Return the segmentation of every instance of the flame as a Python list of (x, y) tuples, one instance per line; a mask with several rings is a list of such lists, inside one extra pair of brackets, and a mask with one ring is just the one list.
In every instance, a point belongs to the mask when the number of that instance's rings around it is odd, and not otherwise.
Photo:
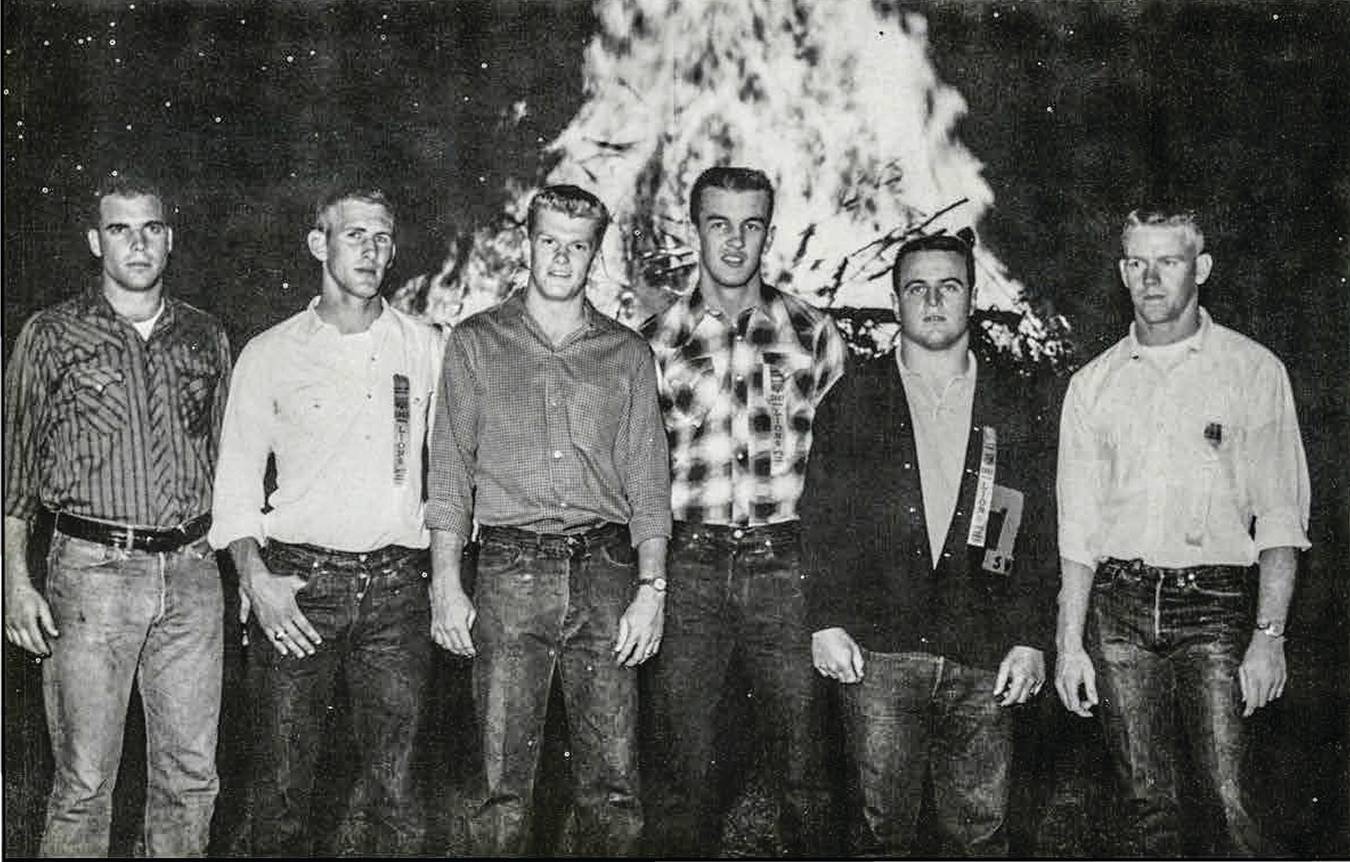
[[(583, 55), (586, 102), (546, 152), (558, 161), (546, 181), (575, 183), (594, 190), (615, 216), (588, 284), (588, 295), (599, 308), (634, 326), (688, 287), (697, 262), (687, 212), (688, 192), (700, 171), (717, 163), (761, 167), (775, 183), (777, 241), (766, 251), (765, 279), (820, 305), (890, 308), (888, 269), (896, 246), (919, 225), (929, 232), (976, 224), (993, 206), (994, 194), (982, 175), (982, 165), (953, 134), (968, 105), (958, 91), (940, 80), (930, 59), (926, 19), (921, 15), (877, 11), (872, 3), (784, 3), (779, 0), (597, 0), (599, 28)], [(427, 297), (426, 314), (443, 323), (501, 299), (518, 281), (525, 266), (524, 209), (535, 188), (517, 188), (503, 223), (478, 229), (463, 267), (453, 261), (406, 292)], [(978, 306), (1015, 312), (1022, 320), (996, 336), (1009, 344), (1046, 338), (1050, 330), (1023, 301), (1023, 287), (987, 247), (978, 246)]]

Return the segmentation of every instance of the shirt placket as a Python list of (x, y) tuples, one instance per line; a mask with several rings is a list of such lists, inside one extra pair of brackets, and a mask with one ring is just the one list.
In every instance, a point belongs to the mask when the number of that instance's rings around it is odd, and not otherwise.
[(727, 375), (733, 409), (731, 417), (733, 491), (732, 520), (743, 525), (749, 523), (754, 495), (755, 483), (752, 467), (754, 452), (749, 420), (749, 403), (757, 352), (741, 332), (748, 324), (748, 318), (744, 318), (727, 331), (729, 360)]
[(545, 423), (547, 440), (545, 458), (548, 468), (550, 487), (559, 507), (565, 510), (570, 504), (561, 490), (567, 486), (567, 456), (571, 449), (571, 443), (566, 412), (569, 394), (566, 387), (567, 375), (562, 357), (555, 350), (550, 357), (548, 373), (544, 380)]

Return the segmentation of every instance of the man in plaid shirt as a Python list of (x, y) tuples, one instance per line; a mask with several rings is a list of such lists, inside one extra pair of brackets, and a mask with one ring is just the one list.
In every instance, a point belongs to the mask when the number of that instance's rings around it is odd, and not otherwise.
[(691, 217), (699, 238), (699, 278), (694, 290), (643, 326), (660, 370), (660, 393), (670, 450), (673, 529), (668, 562), (670, 587), (663, 644), (654, 671), (655, 712), (662, 724), (669, 775), (650, 818), (653, 845), (668, 854), (705, 856), (715, 852), (721, 817), (711, 810), (716, 796), (715, 711), (731, 660), (742, 660), (750, 678), (760, 734), (768, 737), (780, 793), (781, 839), (789, 854), (820, 855), (830, 801), (823, 779), (819, 691), (812, 669), (800, 566), (797, 513), (816, 406), (844, 371), (846, 346), (830, 318), (816, 308), (762, 282), (760, 257), (772, 239), (773, 186), (760, 170), (715, 166), (698, 177), (691, 195)]

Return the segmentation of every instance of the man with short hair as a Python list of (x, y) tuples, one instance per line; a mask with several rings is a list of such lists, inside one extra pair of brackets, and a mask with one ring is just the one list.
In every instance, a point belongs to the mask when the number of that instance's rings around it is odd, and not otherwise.
[[(1190, 760), (1205, 813), (1195, 823), (1218, 824), (1218, 855), (1275, 855), (1254, 820), (1241, 773), (1248, 740), (1246, 718), (1282, 695), (1287, 676), (1283, 642), (1300, 549), (1308, 549), (1309, 477), (1288, 376), (1280, 360), (1259, 344), (1213, 321), (1197, 299), (1214, 266), (1193, 213), (1136, 209), (1125, 221), (1119, 272), (1135, 308), (1128, 335), (1076, 372), (1070, 383), (1061, 419), (1058, 481), (1061, 570), (1055, 687), (1067, 709), (1085, 718), (1099, 704), (1121, 793), (1129, 850), (1150, 857), (1183, 853), (1178, 764)], [(1259, 565), (1259, 587), (1249, 575), (1252, 564)]]
[[(337, 840), (340, 852), (417, 853), (420, 830), (410, 771), (414, 739), (431, 664), (428, 534), (423, 524), (423, 449), (443, 344), (435, 329), (396, 310), (378, 292), (395, 254), (395, 212), (384, 192), (351, 185), (319, 201), (307, 248), (322, 267), (320, 292), (307, 308), (252, 339), (239, 356), (223, 430), (210, 539), (216, 548), (228, 547), (240, 574), (245, 616), (251, 607), (249, 670), (259, 720), (252, 794), (254, 854), (308, 856), (314, 849), (312, 801), (320, 752), (333, 744), (326, 732), (340, 677), (345, 680), (354, 739), (357, 774)], [(264, 497), (264, 475), (269, 456), (275, 459), (276, 488)]]
[[(595, 196), (574, 185), (546, 186), (532, 198), (528, 212), (529, 284), (497, 306), (463, 320), (450, 334), (442, 378), (441, 398), (431, 443), (427, 523), (433, 532), (433, 638), (457, 655), (475, 656), (473, 675), (487, 786), (485, 801), (471, 824), (476, 853), (519, 855), (527, 851), (534, 783), (552, 678), (559, 673), (569, 730), (579, 855), (631, 855), (642, 828), (636, 752), (637, 666), (653, 655), (661, 642), (669, 513), (669, 474), (651, 351), (637, 334), (597, 311), (585, 297), (586, 279), (608, 223), (608, 211)], [(461, 584), (460, 555), (475, 521), (481, 526), (476, 587), (472, 601)]]
[(846, 728), (863, 804), (863, 854), (912, 855), (926, 774), (930, 776), (939, 831), (956, 855), (1006, 856), (1013, 716), (1009, 708), (1029, 701), (1044, 683), (1043, 643), (1048, 637), (1048, 590), (1054, 573), (1053, 452), (1040, 430), (1046, 406), (1032, 384), (988, 362), (978, 362), (969, 345), (974, 296), (973, 232), (915, 238), (900, 247), (892, 272), (895, 308), (900, 325), (897, 350), (853, 369), (817, 412), (816, 450), (808, 466), (802, 513), (814, 665), (822, 674), (842, 683)]
[[(44, 700), (55, 769), (41, 851), (42, 855), (107, 855), (113, 788), (117, 780), (129, 697), (136, 679), (144, 705), (148, 776), (143, 838), (145, 853), (157, 856), (205, 855), (219, 782), (215, 760), (221, 685), (223, 598), (214, 556), (207, 544), (211, 483), (231, 358), (224, 330), (213, 317), (164, 293), (163, 274), (174, 243), (164, 196), (154, 185), (117, 173), (101, 186), (87, 245), (103, 265), (98, 285), (35, 315), (24, 326), (5, 374), (5, 630), (7, 639), (44, 660)], [(30, 581), (26, 557), (31, 523), (43, 508), (56, 512), (44, 596)]]
[(661, 369), (661, 396), (671, 453), (674, 526), (670, 554), (671, 593), (664, 646), (653, 670), (654, 714), (663, 731), (670, 784), (652, 796), (662, 810), (651, 818), (651, 847), (663, 854), (704, 856), (716, 852), (722, 817), (713, 807), (717, 796), (716, 710), (732, 660), (740, 660), (748, 673), (759, 733), (767, 738), (779, 804), (780, 841), (793, 856), (830, 853), (830, 799), (822, 755), (822, 688), (812, 672), (801, 580), (797, 507), (812, 438), (815, 407), (844, 371), (846, 348), (830, 317), (807, 303), (763, 282), (760, 257), (772, 242), (773, 186), (762, 171), (741, 167), (713, 167), (697, 178), (690, 196), (690, 214), (699, 244), (699, 275), (694, 290), (643, 326)]

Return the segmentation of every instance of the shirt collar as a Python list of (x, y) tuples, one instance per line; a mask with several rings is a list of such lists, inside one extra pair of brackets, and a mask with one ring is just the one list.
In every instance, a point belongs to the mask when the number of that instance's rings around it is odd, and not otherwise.
[[(967, 349), (967, 369), (952, 378), (953, 381), (972, 381), (976, 378), (977, 366), (977, 359), (972, 350)], [(916, 378), (922, 376), (918, 371), (910, 369), (904, 363), (898, 344), (894, 352), (895, 363), (902, 377)]]
[[(1203, 351), (1207, 341), (1209, 333), (1212, 328), (1212, 319), (1204, 307), (1199, 307), (1200, 324), (1196, 332), (1179, 342), (1186, 345), (1187, 353), (1199, 353)], [(1132, 321), (1128, 330), (1127, 342), (1130, 359), (1138, 359), (1141, 355), (1141, 351), (1146, 347), (1137, 339), (1137, 324)]]
[[(525, 296), (528, 289), (528, 284), (512, 292), (501, 304), (503, 312), (513, 317), (518, 317), (528, 326), (537, 327), (537, 324), (527, 312), (525, 301)], [(596, 328), (600, 323), (600, 313), (594, 306), (587, 297), (583, 295), (582, 300), (583, 322), (583, 329), (588, 332)]]
[[(131, 325), (131, 321), (118, 314), (103, 291), (101, 280), (96, 280), (81, 293), (82, 311), (86, 314), (100, 316), (115, 322), (121, 322)], [(176, 301), (165, 293), (161, 293), (161, 306), (158, 312), (160, 318), (156, 322), (155, 331), (171, 326), (176, 320)]]
[[(317, 305), (321, 299), (321, 295), (315, 295), (309, 302), (306, 308), (306, 315), (302, 325), (302, 331), (305, 336), (312, 337), (326, 330), (338, 333), (334, 325), (324, 322), (317, 312)], [(390, 312), (391, 307), (385, 297), (380, 297), (381, 307), (381, 313), (372, 323), (368, 331), (374, 336), (393, 324), (392, 314)]]
[[(727, 321), (727, 316), (709, 304), (700, 287), (697, 283), (689, 295), (688, 304), (692, 328), (697, 328), (705, 316), (711, 316), (718, 320)], [(777, 291), (761, 280), (757, 302), (748, 309), (752, 317), (757, 313), (772, 321), (775, 312), (781, 304)]]

